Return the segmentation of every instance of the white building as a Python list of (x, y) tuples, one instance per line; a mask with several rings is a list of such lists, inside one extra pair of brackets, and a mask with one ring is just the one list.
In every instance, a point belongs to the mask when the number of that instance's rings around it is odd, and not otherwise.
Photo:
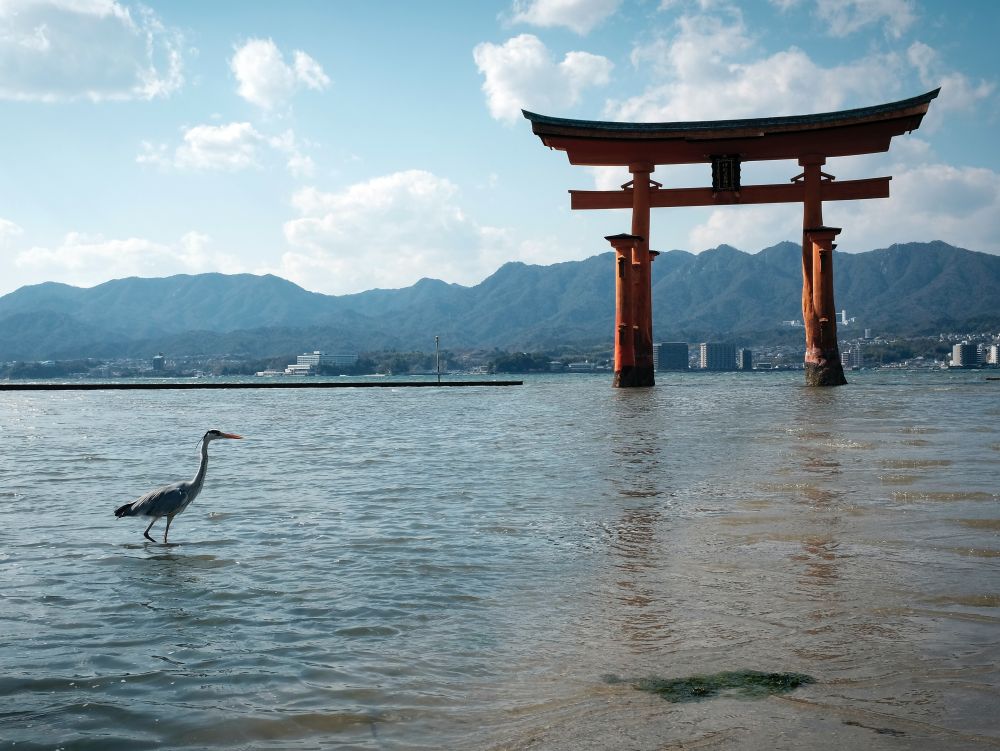
[(863, 350), (859, 347), (854, 347), (841, 352), (841, 364), (844, 369), (855, 370), (862, 368), (864, 363)]
[(285, 374), (290, 375), (308, 375), (319, 369), (319, 365), (331, 365), (335, 366), (352, 365), (356, 363), (358, 359), (357, 353), (345, 353), (329, 354), (318, 351), (297, 356), (297, 362), (286, 367)]
[(356, 363), (358, 359), (357, 353), (345, 353), (329, 354), (318, 351), (304, 354), (297, 356), (297, 365), (306, 365), (317, 366), (322, 364), (341, 365), (352, 365)]
[(746, 348), (742, 348), (738, 350), (736, 358), (738, 369), (743, 370), (753, 370), (753, 353), (751, 349)]

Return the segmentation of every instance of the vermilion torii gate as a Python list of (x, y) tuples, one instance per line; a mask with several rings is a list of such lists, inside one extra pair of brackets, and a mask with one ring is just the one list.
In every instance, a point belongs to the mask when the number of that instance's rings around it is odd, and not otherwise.
[[(606, 237), (616, 251), (615, 387), (654, 386), (652, 337), (651, 262), (657, 252), (648, 250), (650, 208), (798, 202), (803, 204), (802, 308), (806, 342), (805, 361), (806, 383), (819, 386), (846, 384), (839, 353), (833, 286), (833, 241), (841, 229), (823, 226), (822, 202), (889, 197), (889, 176), (837, 182), (821, 169), (828, 158), (888, 151), (892, 137), (917, 129), (940, 88), (914, 98), (865, 108), (800, 116), (734, 120), (662, 123), (601, 122), (556, 118), (523, 111), (544, 145), (566, 152), (571, 165), (627, 167), (633, 179), (616, 191), (570, 191), (572, 209), (632, 209), (631, 233)], [(795, 159), (804, 171), (787, 184), (741, 185), (740, 164), (746, 161)], [(649, 178), (657, 165), (711, 163), (712, 188), (666, 188)]]

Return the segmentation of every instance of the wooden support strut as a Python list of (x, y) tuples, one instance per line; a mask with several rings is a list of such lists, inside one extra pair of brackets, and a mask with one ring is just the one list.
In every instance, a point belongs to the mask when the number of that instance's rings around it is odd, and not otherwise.
[[(727, 191), (713, 193), (712, 188), (660, 188), (650, 191), (649, 204), (651, 208), (686, 207), (743, 204), (788, 203), (802, 203), (805, 199), (804, 180), (786, 184), (742, 185), (738, 195)], [(891, 177), (878, 177), (868, 179), (841, 181), (821, 181), (820, 201), (857, 200), (875, 198), (888, 198)], [(634, 198), (632, 188), (614, 191), (596, 191), (570, 190), (571, 208), (575, 210), (619, 209), (633, 208)]]
[(645, 238), (627, 233), (606, 237), (615, 251), (616, 304), (615, 308), (614, 357), (613, 387), (628, 387), (637, 385), (636, 380), (636, 338), (635, 334), (636, 322), (636, 266), (633, 262), (633, 256)]
[(642, 387), (655, 385), (652, 333), (652, 304), (651, 259), (649, 248), (651, 189), (650, 175), (655, 167), (650, 164), (636, 164), (629, 167), (632, 177), (632, 235), (641, 239), (633, 248), (632, 261), (634, 271), (633, 316), (633, 331), (635, 364), (632, 377), (629, 382), (619, 385)]
[(840, 358), (837, 332), (833, 280), (833, 240), (839, 232), (839, 228), (824, 227), (822, 219), (823, 187), (832, 183), (823, 181), (823, 174), (820, 169), (825, 162), (825, 157), (817, 155), (799, 158), (799, 163), (804, 169), (802, 183), (804, 192), (803, 201), (803, 235), (802, 258), (803, 280), (802, 305), (806, 344), (804, 360), (807, 385), (822, 386), (843, 385), (847, 383)]

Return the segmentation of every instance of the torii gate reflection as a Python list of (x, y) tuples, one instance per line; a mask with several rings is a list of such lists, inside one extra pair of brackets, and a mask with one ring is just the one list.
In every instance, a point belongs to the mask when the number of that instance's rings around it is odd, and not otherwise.
[[(828, 158), (889, 151), (892, 137), (916, 130), (940, 88), (915, 98), (865, 108), (801, 116), (733, 120), (662, 123), (626, 123), (563, 119), (522, 111), (545, 146), (566, 152), (571, 165), (628, 167), (633, 179), (617, 191), (570, 191), (572, 209), (632, 209), (631, 233), (606, 237), (616, 252), (615, 387), (654, 386), (652, 331), (651, 260), (657, 254), (649, 249), (650, 208), (798, 202), (803, 203), (803, 319), (806, 341), (805, 374), (808, 385), (827, 386), (846, 384), (839, 353), (833, 285), (833, 251), (839, 228), (823, 226), (822, 202), (889, 197), (889, 177), (834, 182), (834, 177), (820, 170)], [(741, 185), (740, 164), (745, 161), (795, 159), (804, 171), (787, 184)], [(665, 188), (649, 178), (657, 165), (711, 163), (712, 188)]]

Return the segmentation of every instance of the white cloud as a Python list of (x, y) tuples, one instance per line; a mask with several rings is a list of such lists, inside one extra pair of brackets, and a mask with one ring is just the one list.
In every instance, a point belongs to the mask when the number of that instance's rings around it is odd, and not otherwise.
[[(887, 52), (875, 52), (828, 67), (813, 60), (808, 53), (794, 46), (768, 54), (761, 54), (758, 40), (748, 31), (739, 7), (723, 6), (717, 13), (683, 14), (675, 20), (670, 31), (633, 48), (630, 59), (634, 67), (650, 74), (653, 81), (642, 93), (624, 100), (609, 100), (604, 111), (607, 118), (638, 121), (660, 121), (732, 118), (821, 112), (876, 103), (914, 95), (918, 83), (926, 89), (942, 87), (941, 95), (931, 108), (924, 128), (935, 129), (946, 110), (970, 110), (993, 94), (996, 88), (994, 81), (975, 81), (948, 67), (937, 50), (917, 40), (904, 49), (891, 44)], [(818, 0), (817, 13), (831, 17), (831, 33), (844, 34), (883, 18), (893, 29), (904, 29), (911, 21), (912, 2), (900, 0)]]
[(136, 156), (137, 163), (184, 170), (208, 170), (239, 171), (249, 168), (263, 168), (266, 152), (273, 149), (285, 156), (287, 169), (294, 177), (308, 177), (314, 172), (315, 166), (312, 159), (301, 152), (301, 146), (293, 131), (288, 130), (277, 136), (265, 136), (249, 122), (234, 122), (223, 125), (198, 125), (185, 130), (180, 144), (171, 151), (165, 144), (142, 143), (140, 153)]
[(512, 256), (511, 242), (507, 230), (480, 225), (465, 214), (459, 204), (459, 189), (453, 182), (423, 170), (408, 170), (374, 178), (331, 194), (312, 187), (296, 191), (291, 202), (299, 216), (285, 223), (284, 232), (291, 249), (283, 255), (279, 268), (272, 271), (313, 290), (339, 294), (374, 288), (395, 288), (407, 286), (427, 276), (465, 284), (478, 282)]
[(288, 170), (295, 178), (308, 178), (314, 176), (316, 169), (315, 164), (311, 157), (295, 152), (290, 155), (286, 164)]
[(35, 246), (16, 253), (14, 257), (14, 269), (24, 284), (46, 281), (59, 281), (79, 286), (92, 286), (111, 279), (133, 276), (154, 277), (182, 273), (200, 273), (210, 271), (237, 273), (245, 270), (241, 262), (232, 255), (211, 250), (211, 239), (203, 233), (188, 232), (176, 243), (162, 243), (139, 237), (109, 239), (102, 236), (70, 232), (57, 247)]
[(495, 119), (515, 122), (522, 108), (547, 111), (560, 111), (577, 103), (583, 90), (590, 86), (600, 86), (608, 84), (613, 65), (607, 58), (580, 51), (568, 52), (558, 64), (545, 46), (535, 35), (523, 34), (512, 38), (502, 45), (482, 43), (475, 47), (473, 54), (476, 65), (485, 78), (482, 88), (486, 95), (489, 111)]
[(223, 125), (200, 125), (189, 128), (183, 134), (182, 143), (171, 152), (166, 145), (143, 142), (141, 151), (137, 158), (138, 163), (181, 169), (237, 171), (251, 167), (260, 167), (259, 152), (266, 139), (249, 122), (235, 122)]
[(973, 84), (964, 74), (946, 69), (938, 52), (924, 43), (917, 41), (910, 45), (907, 51), (907, 59), (917, 69), (919, 77), (923, 85), (928, 88), (942, 87), (941, 94), (928, 114), (928, 123), (933, 128), (940, 125), (938, 112), (945, 110), (971, 110), (980, 101), (988, 98), (995, 89), (995, 83), (982, 80)]
[(591, 173), (594, 183), (594, 189), (603, 191), (618, 190), (623, 185), (632, 179), (631, 175), (625, 167), (609, 166), (603, 166), (601, 167), (585, 167), (584, 169)]
[(180, 166), (198, 169), (216, 169), (237, 170), (257, 165), (257, 149), (263, 138), (250, 123), (240, 122), (220, 126), (202, 125), (191, 128), (184, 134), (183, 143), (176, 151), (176, 161)]
[(294, 51), (294, 69), (297, 80), (303, 85), (310, 89), (317, 90), (322, 90), (330, 85), (330, 80), (318, 62), (302, 51)]
[(731, 10), (728, 19), (709, 15), (682, 16), (676, 21), (674, 34), (633, 49), (632, 61), (637, 67), (648, 66), (657, 81), (641, 94), (625, 100), (610, 100), (605, 110), (608, 117), (629, 121), (670, 121), (781, 115), (835, 110), (856, 102), (875, 103), (897, 94), (905, 62), (896, 54), (873, 54), (861, 59), (826, 68), (816, 63), (802, 50), (792, 47), (765, 57), (753, 58), (755, 47), (738, 11)]
[(302, 51), (294, 51), (293, 64), (289, 66), (275, 43), (269, 39), (252, 39), (236, 50), (230, 63), (231, 69), (237, 79), (239, 96), (268, 111), (282, 106), (302, 87), (314, 90), (322, 90), (330, 86), (330, 79), (318, 62)]
[(0, 217), (0, 249), (4, 248), (11, 244), (14, 237), (21, 235), (23, 232), (22, 228), (13, 222)]
[[(884, 22), (884, 30), (887, 36), (893, 39), (899, 39), (917, 20), (914, 0), (815, 0), (815, 15), (825, 25), (828, 35), (836, 37), (844, 37), (876, 24)], [(780, 11), (785, 12), (803, 4), (805, 0), (770, 0), (770, 3)]]
[(515, 0), (513, 6), (513, 21), (544, 27), (560, 26), (568, 28), (583, 36), (615, 12), (622, 0)]
[(854, 33), (867, 26), (883, 22), (887, 35), (898, 40), (913, 24), (917, 18), (913, 0), (816, 0), (817, 14), (820, 20), (827, 24), (828, 32), (834, 37), (843, 37)]
[(178, 31), (166, 28), (150, 9), (140, 6), (135, 11), (114, 0), (10, 0), (0, 3), (0, 99), (51, 102), (81, 100), (148, 100), (169, 95), (183, 85), (182, 38)]
[(300, 178), (305, 178), (313, 176), (316, 170), (315, 164), (312, 158), (304, 153), (303, 149), (311, 147), (313, 144), (299, 140), (292, 130), (288, 129), (278, 136), (268, 138), (267, 143), (270, 147), (281, 153), (286, 159), (286, 168), (293, 177)]

